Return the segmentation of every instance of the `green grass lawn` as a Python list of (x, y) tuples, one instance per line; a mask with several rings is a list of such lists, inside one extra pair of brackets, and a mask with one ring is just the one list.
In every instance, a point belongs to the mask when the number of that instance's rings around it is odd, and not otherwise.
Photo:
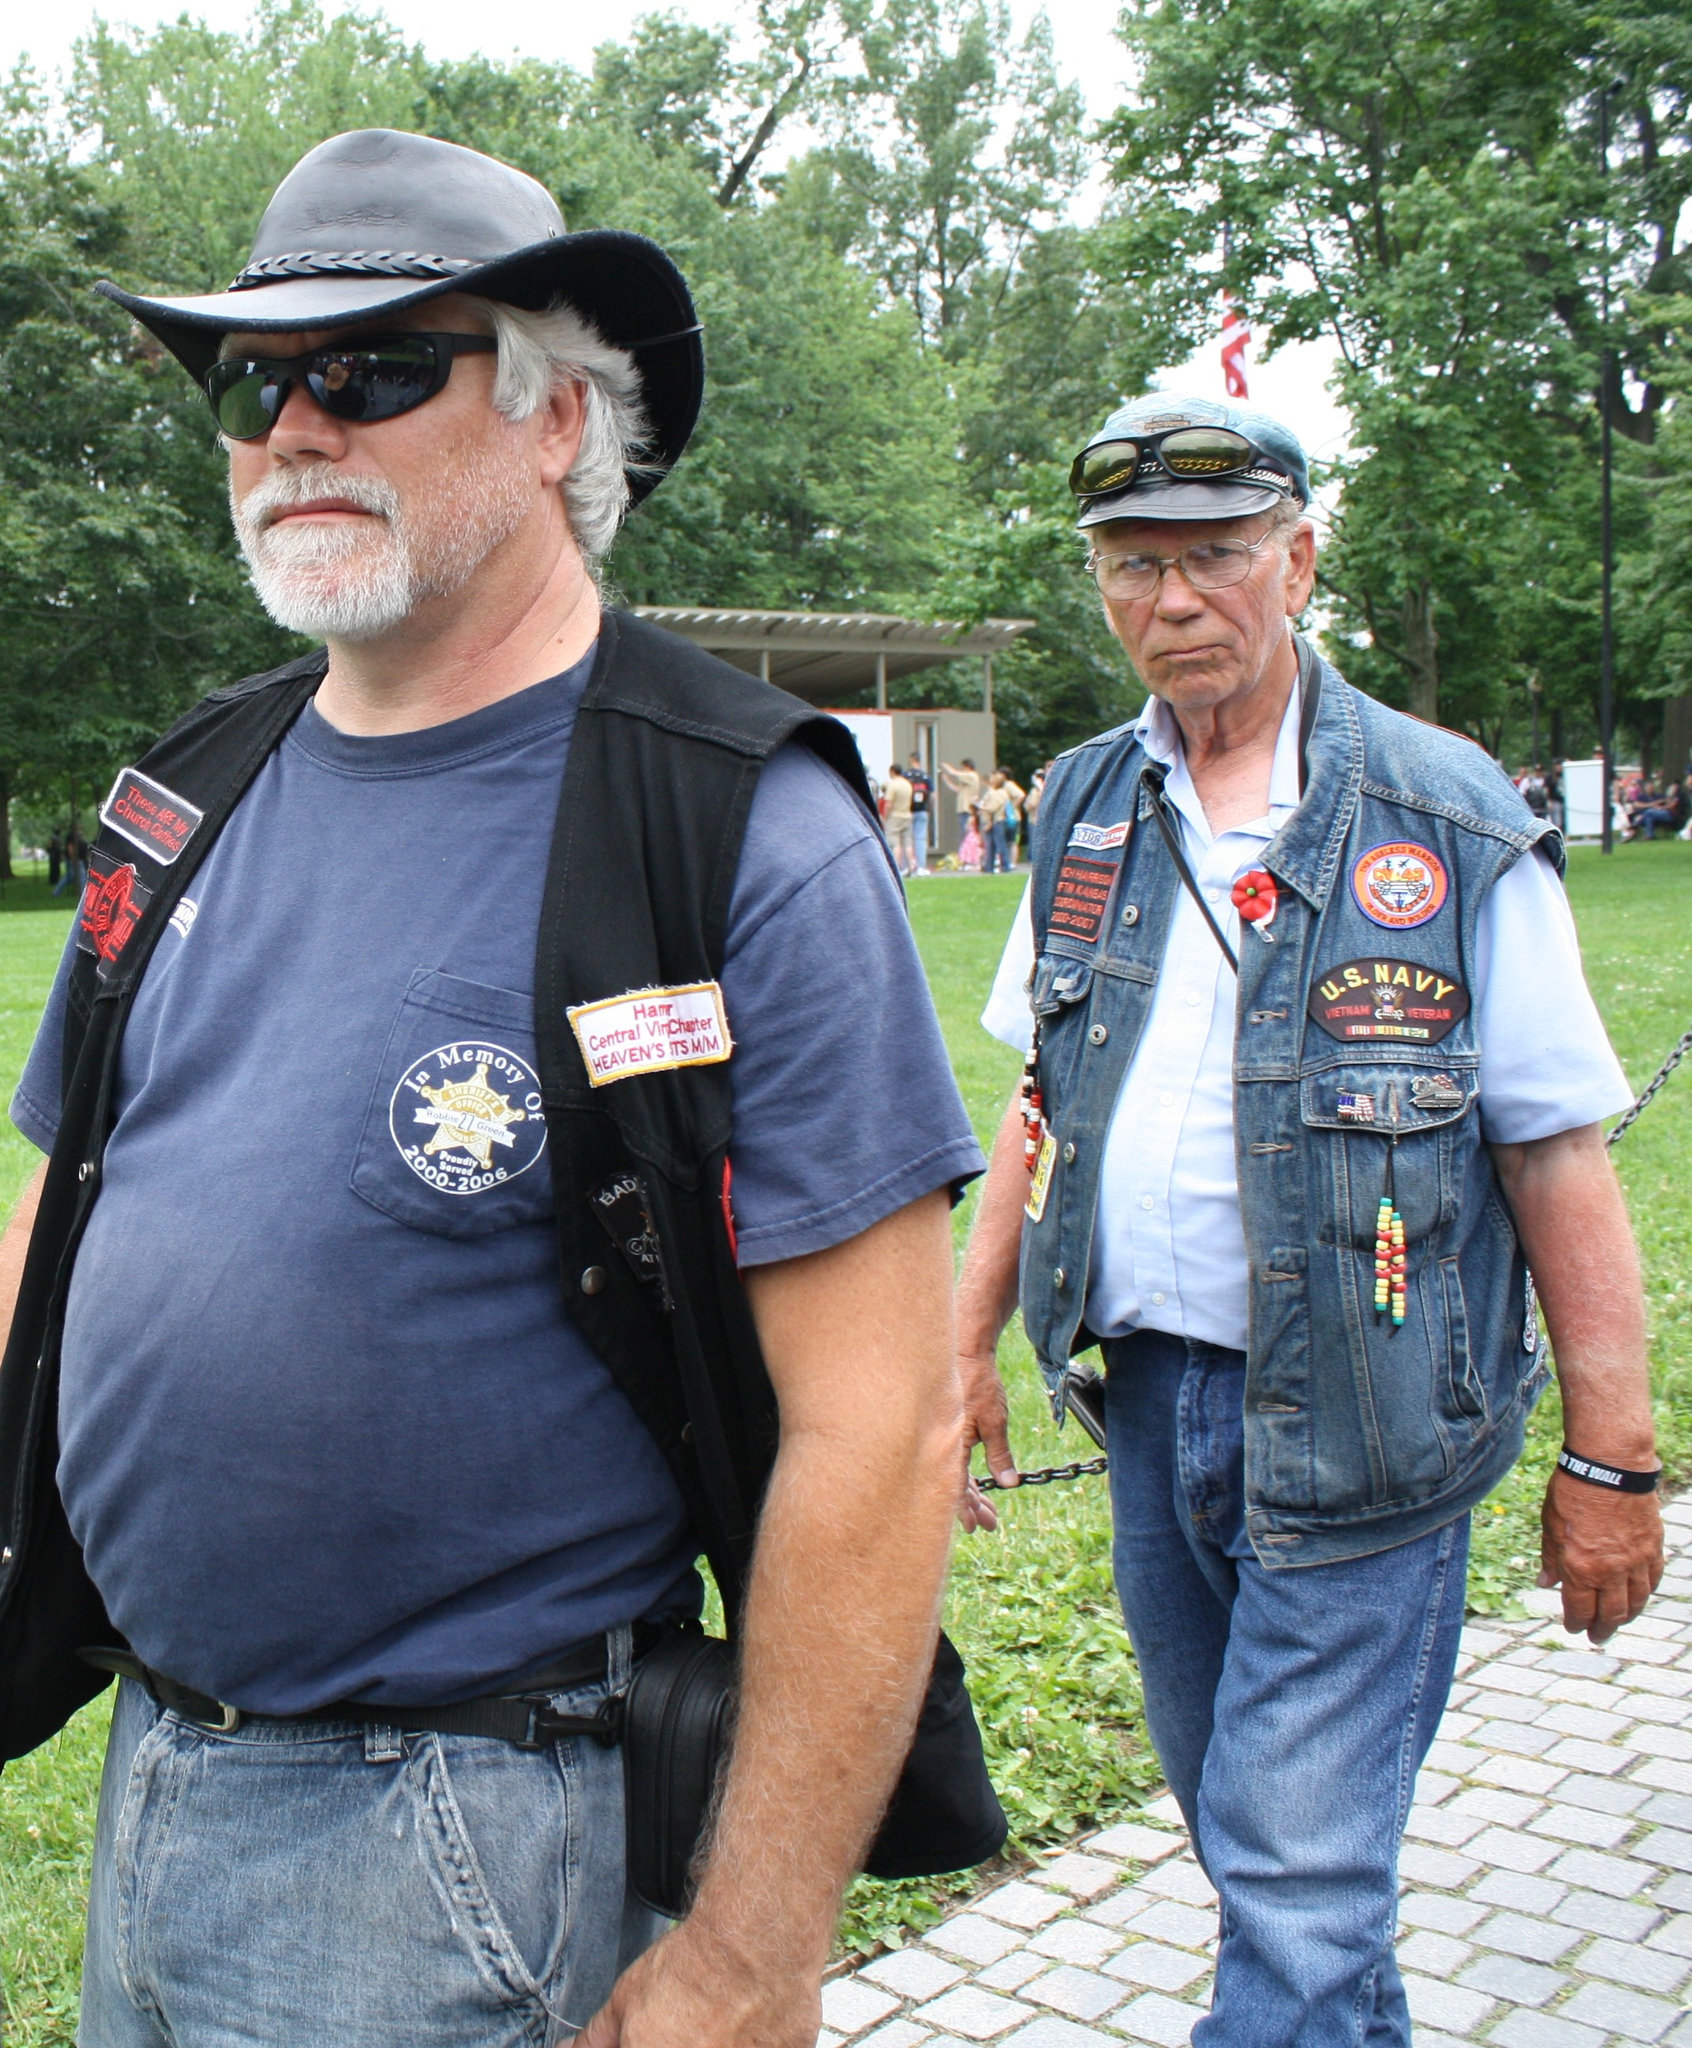
[[(959, 1545), (948, 1623), (965, 1652), (998, 1783), (1022, 1845), (1038, 1845), (1134, 1803), (1156, 1780), (1109, 1578), (1108, 1513), (1100, 1480), (1009, 1497), (1000, 1534)], [(0, 1979), (14, 2048), (62, 2048), (74, 2039), (75, 1979), (104, 1712), (96, 1704), (61, 1737), (0, 1777)], [(1692, 845), (1621, 846), (1608, 862), (1588, 848), (1573, 853), (1570, 880), (1592, 987), (1636, 1088), (1692, 1021)], [(1617, 1150), (1647, 1267), (1662, 1442), (1677, 1475), (1692, 1467), (1692, 1186), (1692, 1063)], [(912, 887), (912, 913), (966, 1102), (985, 1141), (997, 1124), (1020, 1063), (976, 1024), (1022, 886), (1019, 878), (932, 878)], [(1478, 1516), (1469, 1601), (1480, 1612), (1498, 1612), (1537, 1569), (1536, 1501), (1560, 1435), (1554, 1398), (1537, 1411), (1527, 1459)], [(67, 912), (28, 881), (9, 885), (0, 904), (0, 1078), (8, 1088), (20, 1067), (67, 927)], [(1075, 1433), (1052, 1430), (1027, 1347), (1014, 1331), (1003, 1349), (1013, 1386), (1016, 1446), (1024, 1464), (1037, 1465), (1085, 1455)], [(943, 1886), (862, 1884), (855, 1888), (845, 1933), (855, 1944), (936, 1918)], [(0, 1202), (15, 1199), (35, 1156), (9, 1129), (0, 1132)]]

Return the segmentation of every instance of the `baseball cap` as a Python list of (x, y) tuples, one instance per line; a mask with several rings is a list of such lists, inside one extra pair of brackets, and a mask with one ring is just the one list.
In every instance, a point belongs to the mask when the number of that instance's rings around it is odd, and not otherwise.
[(1308, 463), (1299, 441), (1286, 427), (1265, 413), (1206, 399), (1177, 394), (1151, 392), (1115, 410), (1082, 451), (1114, 440), (1145, 440), (1186, 427), (1222, 427), (1249, 440), (1260, 457), (1245, 470), (1213, 478), (1185, 478), (1171, 475), (1149, 451), (1143, 455), (1133, 477), (1123, 490), (1084, 502), (1076, 525), (1082, 529), (1119, 519), (1206, 520), (1258, 514), (1292, 498), (1302, 507), (1310, 502)]

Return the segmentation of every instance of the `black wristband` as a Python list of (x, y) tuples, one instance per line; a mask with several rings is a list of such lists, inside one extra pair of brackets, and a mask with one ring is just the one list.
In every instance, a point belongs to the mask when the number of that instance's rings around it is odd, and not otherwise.
[(1614, 1491), (1638, 1494), (1654, 1493), (1658, 1489), (1661, 1473), (1661, 1468), (1647, 1472), (1630, 1471), (1578, 1456), (1565, 1445), (1558, 1454), (1557, 1466), (1575, 1478)]

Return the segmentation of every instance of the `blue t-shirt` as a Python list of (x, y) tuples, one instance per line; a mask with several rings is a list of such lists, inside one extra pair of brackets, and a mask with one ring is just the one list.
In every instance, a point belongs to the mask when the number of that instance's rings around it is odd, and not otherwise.
[[(665, 1461), (563, 1308), (532, 1022), (533, 965), (548, 843), (587, 663), (455, 722), (394, 736), (349, 737), (307, 705), (207, 855), (148, 965), (128, 1024), (101, 1191), (76, 1260), (64, 1332), (59, 1482), (71, 1524), (115, 1624), (154, 1668), (251, 1712), (297, 1713), (346, 1696), (399, 1705), (470, 1697), (607, 1627), (696, 1605), (693, 1544)], [(795, 745), (768, 763), (755, 798), (734, 893), (722, 986), (732, 1037), (734, 1195), (742, 1263), (779, 1261), (842, 1242), (920, 1195), (981, 1170), (886, 854), (861, 804), (809, 751)], [(43, 1150), (55, 1132), (67, 953), (11, 1113)]]

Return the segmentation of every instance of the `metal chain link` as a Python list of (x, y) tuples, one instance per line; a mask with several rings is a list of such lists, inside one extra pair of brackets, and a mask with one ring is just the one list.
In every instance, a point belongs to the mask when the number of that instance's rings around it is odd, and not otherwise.
[(1637, 1099), (1607, 1136), (1606, 1144), (1612, 1146), (1633, 1124), (1676, 1069), (1692, 1050), (1692, 1030), (1688, 1030), (1682, 1037)]
[(1102, 1474), (1108, 1469), (1108, 1458), (1101, 1456), (1094, 1459), (1022, 1472), (1019, 1487), (1004, 1487), (995, 1477), (971, 1475), (976, 1489), (981, 1492), (996, 1490), (1018, 1491), (1022, 1487), (1035, 1487)]

